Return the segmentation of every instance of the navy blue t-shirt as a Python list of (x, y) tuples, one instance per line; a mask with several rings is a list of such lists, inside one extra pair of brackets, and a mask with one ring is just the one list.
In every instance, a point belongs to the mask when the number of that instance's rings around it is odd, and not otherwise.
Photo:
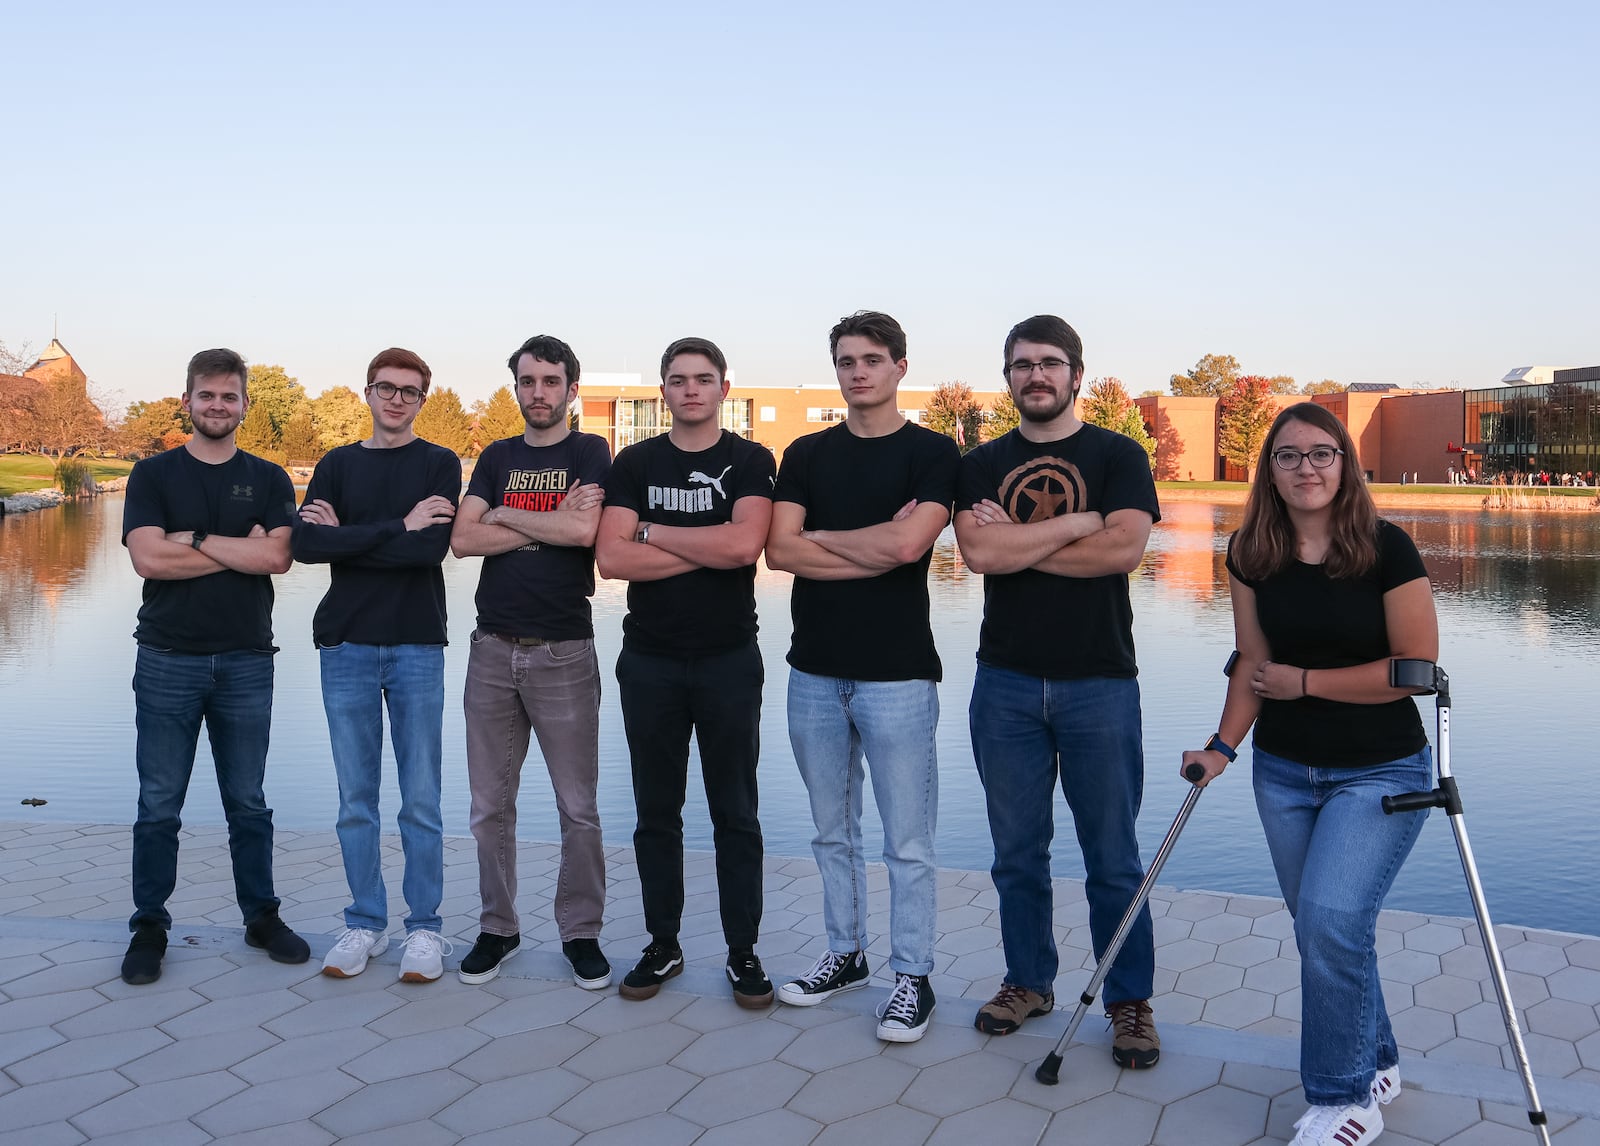
[[(199, 531), (226, 537), (246, 537), (257, 524), (267, 531), (291, 525), (296, 512), (292, 482), (283, 468), (239, 449), (226, 463), (210, 464), (197, 459), (183, 446), (137, 462), (126, 485), (122, 533), (123, 544), (134, 529), (155, 525), (166, 532)], [(187, 654), (209, 654), (241, 650), (275, 651), (271, 623), (274, 593), (270, 576), (224, 569), (204, 576), (180, 580), (146, 579), (134, 637), (141, 645)]]

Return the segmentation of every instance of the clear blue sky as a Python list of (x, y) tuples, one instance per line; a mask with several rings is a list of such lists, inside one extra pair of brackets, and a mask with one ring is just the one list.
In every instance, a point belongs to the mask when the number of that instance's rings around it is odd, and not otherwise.
[(957, 379), (994, 389), (1005, 330), (1030, 313), (1058, 312), (1084, 336), (1089, 375), (1117, 375), (1137, 394), (1210, 352), (1234, 354), (1249, 372), (1352, 381), (1489, 386), (1513, 365), (1600, 363), (1600, 94), (1592, 70), (1600, 18), (1592, 4), (787, 4), (50, 4), (0, 0), (8, 75), (0, 115), (12, 168), (0, 187), (0, 340), (43, 348), (58, 314), (61, 339), (97, 383), (128, 401), (178, 393), (187, 356), (215, 344), (288, 368), (312, 392), (362, 381), (366, 360), (388, 344), (415, 348), (469, 403), (507, 380), (504, 358), (534, 332), (566, 337), (588, 370), (651, 370), (662, 346), (685, 333), (715, 338), (744, 383), (831, 383), (825, 334), (839, 315), (866, 306), (895, 313), (910, 333), (911, 384)]

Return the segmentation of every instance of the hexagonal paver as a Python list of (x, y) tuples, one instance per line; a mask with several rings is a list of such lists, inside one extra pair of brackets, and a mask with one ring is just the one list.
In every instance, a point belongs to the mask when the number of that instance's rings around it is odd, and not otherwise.
[(878, 1057), (815, 1073), (789, 1103), (788, 1108), (821, 1122), (832, 1124), (883, 1106), (895, 1104), (916, 1076), (914, 1068), (883, 1057)]
[[(433, 1116), (435, 1121), (459, 1133), (471, 1134), (518, 1126), (542, 1119), (583, 1091), (587, 1081), (559, 1067), (519, 1074), (479, 1086)], [(525, 1137), (522, 1141), (535, 1141)]]
[(1406, 949), (1424, 951), (1437, 956), (1465, 945), (1462, 926), (1431, 920), (1423, 925), (1405, 932), (1403, 938), (1403, 945)]
[(942, 1118), (1004, 1098), (1016, 1083), (1023, 1068), (1016, 1060), (977, 1051), (922, 1069), (899, 1100), (903, 1104)]
[(937, 1124), (933, 1118), (919, 1111), (890, 1105), (827, 1126), (814, 1141), (813, 1146), (857, 1146), (862, 1143), (871, 1143), (875, 1146), (919, 1146), (927, 1140)]
[(1412, 987), (1413, 997), (1416, 1004), (1451, 1013), (1459, 1012), (1480, 1004), (1484, 1000), (1478, 981), (1442, 974), (1422, 981)]
[(1177, 989), (1181, 993), (1202, 998), (1209, 998), (1242, 987), (1244, 972), (1242, 968), (1221, 963), (1211, 962), (1183, 972), (1178, 978)]
[(1080, 1146), (1084, 1143), (1093, 1143), (1097, 1146), (1146, 1146), (1151, 1142), (1161, 1111), (1160, 1105), (1121, 1093), (1110, 1093), (1091, 1098), (1055, 1116), (1040, 1140), (1040, 1146)]
[(1593, 1005), (1600, 1004), (1600, 971), (1582, 967), (1567, 966), (1550, 974), (1545, 978), (1552, 997)]
[(1245, 1028), (1272, 1015), (1276, 999), (1274, 995), (1241, 987), (1214, 997), (1205, 1003), (1201, 1016), (1206, 1022), (1236, 1030)]
[(1213, 961), (1216, 956), (1216, 945), (1193, 939), (1185, 939), (1156, 949), (1156, 963), (1161, 967), (1181, 972), (1205, 965)]
[(657, 1066), (630, 1075), (594, 1082), (553, 1112), (554, 1118), (587, 1132), (667, 1111), (701, 1081), (698, 1077), (671, 1066)]
[(1265, 1130), (1270, 1104), (1270, 1098), (1219, 1084), (1175, 1101), (1165, 1107), (1151, 1146), (1230, 1146), (1251, 1141)]
[(723, 1072), (702, 1081), (671, 1108), (672, 1113), (700, 1126), (710, 1127), (738, 1121), (783, 1108), (809, 1079), (808, 1073), (783, 1063), (767, 1060)]
[(1217, 958), (1219, 962), (1247, 968), (1280, 958), (1280, 941), (1263, 936), (1247, 935), (1220, 944), (1217, 950)]

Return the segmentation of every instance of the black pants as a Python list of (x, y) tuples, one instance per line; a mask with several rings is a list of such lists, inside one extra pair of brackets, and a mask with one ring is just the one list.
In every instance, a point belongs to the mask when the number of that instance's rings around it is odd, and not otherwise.
[(758, 817), (759, 718), (765, 668), (755, 642), (736, 651), (702, 656), (656, 656), (623, 648), (616, 667), (638, 818), (634, 839), (646, 925), (653, 939), (676, 939), (684, 906), (682, 809), (685, 802), (690, 735), (693, 730), (698, 746), (714, 841), (722, 926), (729, 947), (755, 945), (762, 913), (763, 843)]

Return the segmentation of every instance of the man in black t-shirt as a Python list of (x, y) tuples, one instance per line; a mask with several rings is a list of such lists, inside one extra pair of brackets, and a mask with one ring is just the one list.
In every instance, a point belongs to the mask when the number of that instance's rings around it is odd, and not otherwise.
[(599, 946), (605, 895), (605, 861), (597, 806), (599, 677), (589, 599), (594, 589), (593, 550), (610, 458), (604, 439), (569, 428), (569, 409), (578, 392), (579, 362), (566, 342), (538, 335), (524, 343), (508, 360), (526, 425), (523, 435), (491, 443), (479, 457), (454, 523), (450, 544), (457, 557), (483, 556), (464, 696), (472, 831), (477, 843), (482, 904), (479, 937), (457, 971), (463, 983), (487, 983), (521, 944), (516, 902), (517, 793), (531, 732), (536, 735), (551, 780), (560, 820), (561, 856), (553, 903), (562, 946), (578, 986), (595, 991), (610, 985), (611, 969)]
[(235, 433), (247, 410), (246, 364), (235, 351), (218, 349), (200, 352), (189, 363), (182, 405), (195, 427), (189, 443), (135, 464), (126, 489), (122, 535), (135, 569), (145, 580), (135, 637), (138, 647), (134, 679), (139, 803), (133, 832), (131, 941), (120, 971), (125, 982), (138, 985), (158, 980), (172, 918), (164, 905), (175, 888), (181, 817), (202, 721), (207, 729), (227, 824), (237, 900), (246, 926), (246, 941), (282, 963), (304, 963), (309, 946), (281, 921), (272, 878), (273, 827), (262, 789), (272, 712), (272, 575), (289, 569), (294, 490), (283, 469), (236, 448)]
[(403, 886), (409, 911), (399, 979), (428, 983), (442, 976), (443, 843), (441, 798), (444, 650), (447, 640), (443, 566), (461, 485), (461, 461), (451, 450), (418, 438), (412, 427), (426, 400), (432, 370), (410, 350), (390, 347), (369, 363), (365, 396), (372, 415), (372, 437), (331, 451), (315, 467), (293, 535), (296, 560), (331, 564), (331, 584), (312, 621), (340, 800), (337, 831), (352, 902), (344, 912), (345, 930), (324, 958), (323, 974), (343, 978), (358, 974), (388, 947), (388, 909), (382, 870), (379, 794), (382, 780), (383, 711), (387, 705), (401, 804), (398, 821), (405, 861)]
[(597, 544), (597, 563), (602, 576), (630, 580), (617, 673), (638, 817), (634, 843), (650, 943), (619, 989), (627, 999), (652, 998), (685, 964), (678, 938), (684, 901), (682, 808), (685, 800), (690, 735), (698, 745), (708, 809), (713, 825), (721, 918), (728, 954), (725, 968), (737, 1004), (752, 1009), (771, 1004), (773, 989), (754, 950), (762, 912), (763, 844), (758, 815), (757, 771), (763, 664), (756, 642), (755, 568), (771, 519), (774, 464), (770, 450), (719, 427), (720, 406), (728, 391), (725, 356), (708, 339), (686, 338), (669, 345), (661, 360), (662, 396), (671, 415), (671, 431), (621, 450), (610, 472)]
[[(1138, 566), (1159, 511), (1147, 455), (1131, 438), (1081, 422), (1072, 408), (1083, 379), (1082, 341), (1069, 325), (1055, 316), (1036, 316), (1014, 326), (1004, 345), (1004, 371), (1021, 420), (1017, 429), (968, 453), (962, 463), (954, 526), (966, 564), (985, 576), (985, 606), (969, 720), (975, 757), (985, 791), (1007, 969), (1000, 991), (976, 1015), (977, 1030), (1002, 1036), (1052, 1009), (1058, 958), (1053, 938), (1050, 845), (1054, 835), (1053, 792), (1059, 778), (1083, 849), (1092, 941), (1096, 958), (1101, 957), (1143, 878), (1135, 829), (1143, 785), (1142, 732), (1127, 575)], [(1141, 911), (1105, 982), (1104, 999), (1114, 1027), (1113, 1058), (1124, 1067), (1152, 1067), (1159, 1057), (1159, 1042), (1149, 1009), (1155, 955), (1148, 906)]]
[(933, 543), (948, 522), (960, 454), (953, 440), (907, 422), (896, 407), (898, 384), (907, 371), (905, 334), (893, 317), (863, 310), (840, 321), (831, 332), (830, 345), (839, 386), (849, 411), (844, 423), (795, 441), (784, 454), (776, 489), (766, 557), (771, 567), (794, 572), (787, 726), (817, 827), (813, 847), (822, 879), (827, 948), (810, 971), (780, 987), (780, 1000), (803, 1007), (867, 983), (867, 886), (860, 820), (864, 754), (883, 827), (890, 890), (890, 965), (896, 984), (880, 1011), (879, 1039), (912, 1042), (924, 1035), (935, 1001), (928, 977), (933, 968), (936, 924), (937, 682), (943, 674), (931, 633), (927, 579)]

